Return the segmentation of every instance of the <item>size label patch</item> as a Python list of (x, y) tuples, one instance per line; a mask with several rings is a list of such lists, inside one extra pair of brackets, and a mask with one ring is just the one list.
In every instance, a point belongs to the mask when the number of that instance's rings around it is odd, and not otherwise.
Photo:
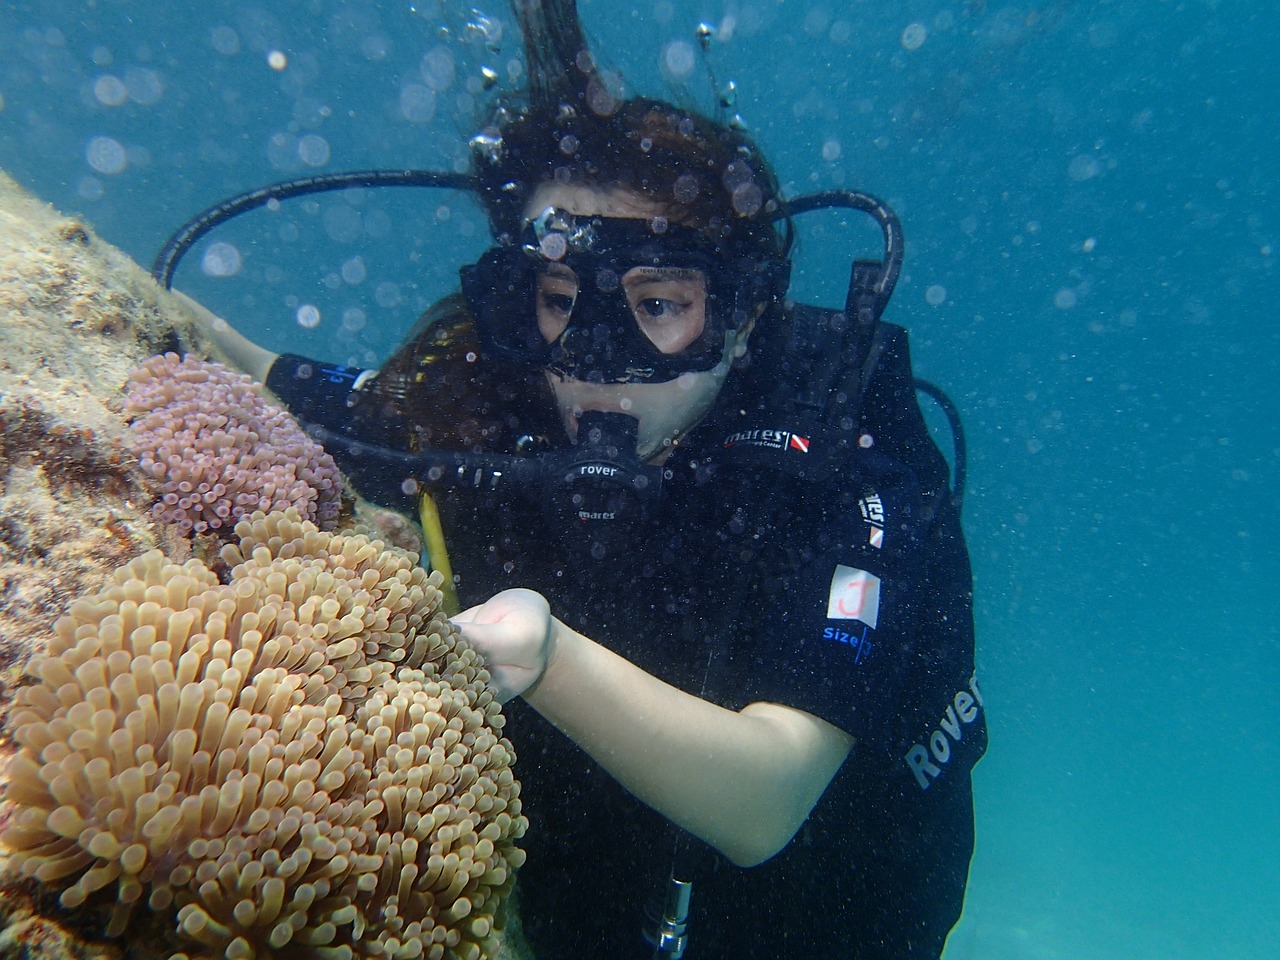
[(857, 620), (873, 629), (877, 627), (880, 596), (880, 579), (866, 571), (843, 565), (836, 565), (832, 580), (828, 600), (827, 619)]

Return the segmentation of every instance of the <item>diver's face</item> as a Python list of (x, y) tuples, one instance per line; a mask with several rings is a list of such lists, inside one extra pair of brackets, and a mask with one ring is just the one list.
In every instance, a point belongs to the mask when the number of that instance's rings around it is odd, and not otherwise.
[[(727, 333), (720, 362), (710, 370), (683, 373), (669, 381), (653, 383), (591, 383), (549, 369), (546, 374), (568, 434), (576, 441), (578, 418), (583, 411), (623, 412), (638, 419), (638, 457), (659, 462), (669, 454), (675, 443), (707, 413), (723, 385), (735, 354), (743, 350), (752, 324), (745, 324), (741, 330)], [(676, 269), (636, 267), (619, 278), (622, 292), (639, 331), (663, 354), (676, 354), (694, 344), (706, 329), (707, 281), (695, 272)], [(657, 217), (661, 211), (645, 198), (631, 192), (580, 185), (550, 183), (537, 188), (525, 209), (526, 222), (550, 206), (576, 216), (642, 219)], [(549, 344), (564, 334), (579, 282), (569, 269), (557, 266), (546, 271), (538, 280), (536, 302), (538, 329)]]

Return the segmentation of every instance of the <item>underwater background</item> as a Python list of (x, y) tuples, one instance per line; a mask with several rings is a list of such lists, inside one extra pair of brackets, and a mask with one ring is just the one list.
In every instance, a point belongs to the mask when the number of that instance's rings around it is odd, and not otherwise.
[[(907, 231), (907, 266), (886, 318), (910, 327), (917, 373), (942, 385), (960, 407), (967, 427), (970, 471), (965, 523), (975, 567), (980, 670), (992, 744), (977, 773), (978, 842), (965, 914), (947, 949), (948, 960), (1135, 960), (1275, 957), (1280, 951), (1280, 626), (1280, 331), (1277, 326), (1280, 152), (1280, 7), (1261, 0), (1012, 3), (923, 0), (579, 0), (595, 53), (636, 92), (674, 97), (710, 110), (725, 87), (792, 195), (838, 187), (864, 188), (892, 204)], [(290, 177), (370, 167), (461, 169), (490, 84), (518, 83), (520, 52), (504, 3), (232, 2), (187, 5), (149, 0), (8, 0), (0, 5), (0, 166), (40, 198), (88, 219), (101, 235), (147, 265), (184, 220), (227, 196)], [(467, 197), (440, 191), (394, 189), (326, 194), (255, 212), (215, 232), (188, 255), (174, 282), (266, 346), (350, 364), (375, 365), (488, 242), (483, 219)], [(877, 254), (877, 234), (855, 218), (827, 212), (801, 218), (795, 296), (839, 306), (851, 257)], [(708, 62), (699, 57), (698, 23), (714, 28)]]

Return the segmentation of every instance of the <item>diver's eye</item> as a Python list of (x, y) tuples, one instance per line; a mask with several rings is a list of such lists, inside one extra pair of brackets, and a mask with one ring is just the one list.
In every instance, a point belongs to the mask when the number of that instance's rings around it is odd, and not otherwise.
[(667, 299), (650, 297), (640, 300), (636, 307), (637, 311), (643, 314), (646, 319), (657, 320), (677, 318), (687, 309), (689, 305)]
[(539, 295), (539, 308), (554, 313), (564, 315), (571, 313), (574, 305), (574, 297), (566, 294), (560, 294), (543, 291)]

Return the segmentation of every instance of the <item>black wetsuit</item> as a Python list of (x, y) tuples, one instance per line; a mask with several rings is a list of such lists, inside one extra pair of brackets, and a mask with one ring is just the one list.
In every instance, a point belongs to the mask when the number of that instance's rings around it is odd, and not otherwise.
[[(669, 460), (663, 499), (648, 523), (613, 541), (579, 544), (573, 529), (549, 529), (538, 509), (522, 499), (452, 493), (440, 498), (463, 606), (515, 585), (541, 591), (564, 622), (671, 684), (735, 710), (755, 701), (772, 701), (813, 713), (855, 736), (857, 745), (799, 832), (781, 852), (760, 866), (740, 870), (697, 841), (684, 836), (679, 864), (694, 880), (687, 956), (692, 959), (936, 958), (960, 912), (974, 839), (970, 771), (987, 745), (982, 699), (975, 679), (970, 566), (957, 512), (945, 488), (945, 465), (927, 440), (908, 384), (873, 384), (866, 406), (871, 423), (858, 442), (820, 425), (802, 426), (730, 392)], [(530, 855), (520, 874), (520, 909), (526, 936), (540, 959), (621, 960), (653, 953), (641, 937), (643, 913), (671, 873), (676, 833), (665, 820), (621, 788), (572, 742), (517, 699), (506, 707), (530, 826), (524, 845)]]

